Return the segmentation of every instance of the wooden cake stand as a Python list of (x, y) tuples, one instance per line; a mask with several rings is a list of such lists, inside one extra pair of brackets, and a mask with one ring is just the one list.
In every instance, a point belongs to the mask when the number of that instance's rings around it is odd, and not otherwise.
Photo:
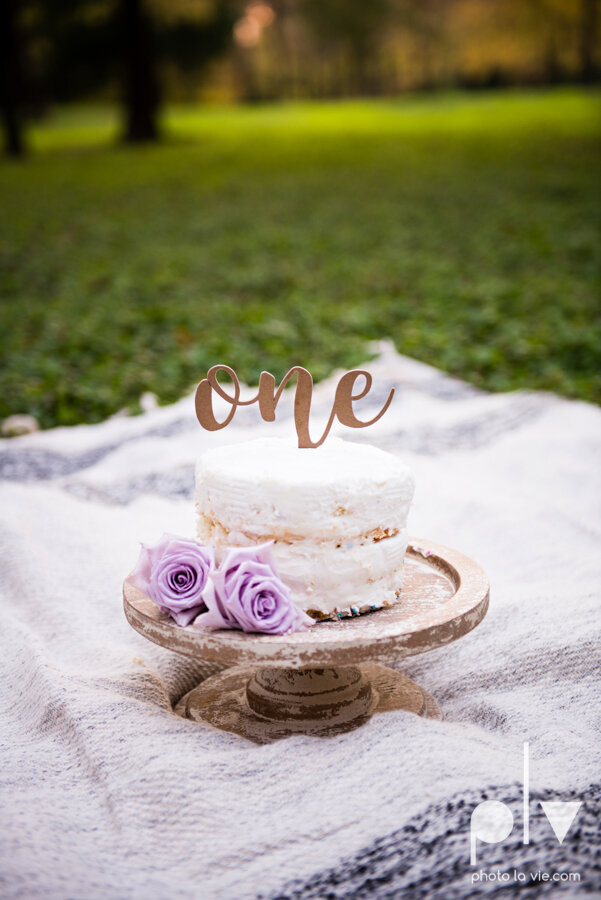
[(483, 569), (462, 553), (427, 540), (411, 539), (405, 561), (401, 600), (393, 606), (356, 617), (316, 623), (310, 630), (286, 635), (247, 634), (232, 630), (211, 631), (198, 628), (181, 628), (132, 585), (124, 583), (124, 611), (132, 627), (152, 642), (187, 656), (232, 667), (203, 681), (179, 701), (174, 712), (182, 716), (263, 744), (297, 733), (325, 736), (346, 731), (365, 723), (372, 714), (400, 708), (429, 718), (443, 718), (436, 700), (407, 676), (381, 664), (446, 645), (476, 628), (488, 611), (489, 581)]

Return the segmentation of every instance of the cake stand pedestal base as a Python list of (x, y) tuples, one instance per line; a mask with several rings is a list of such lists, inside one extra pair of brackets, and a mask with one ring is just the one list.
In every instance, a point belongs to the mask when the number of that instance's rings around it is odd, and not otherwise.
[(401, 709), (429, 718), (442, 719), (439, 706), (432, 696), (406, 676), (396, 670), (377, 664), (330, 668), (255, 668), (238, 666), (208, 678), (179, 701), (174, 712), (184, 717), (240, 736), (259, 744), (265, 744), (296, 734), (330, 736), (351, 730), (363, 724), (375, 713)]

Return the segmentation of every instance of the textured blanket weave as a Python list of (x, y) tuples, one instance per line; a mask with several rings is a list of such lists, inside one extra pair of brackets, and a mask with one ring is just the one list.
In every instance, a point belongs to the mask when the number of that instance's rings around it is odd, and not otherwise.
[[(205, 446), (291, 431), (290, 398), (274, 426), (260, 422), (256, 407), (239, 410), (231, 427), (216, 435), (203, 432), (194, 417), (192, 398), (136, 418), (116, 418), (100, 425), (61, 429), (0, 443), (1, 596), (2, 820), (0, 892), (4, 898), (98, 900), (158, 900), (276, 898), (468, 898), (502, 891), (502, 897), (601, 895), (599, 653), (601, 410), (537, 392), (487, 395), (387, 350), (372, 364), (374, 408), (393, 383), (398, 395), (385, 417), (372, 429), (344, 433), (400, 454), (415, 470), (418, 488), (409, 523), (411, 534), (455, 546), (483, 564), (492, 582), (490, 613), (476, 630), (454, 644), (398, 664), (440, 701), (445, 721), (424, 720), (403, 712), (384, 713), (350, 734), (328, 739), (295, 737), (263, 748), (175, 717), (171, 709), (180, 696), (213, 671), (149, 643), (131, 629), (122, 615), (121, 584), (137, 557), (139, 539), (152, 543), (165, 531), (193, 535), (193, 462)], [(469, 863), (469, 826), (472, 809), (485, 797), (506, 802), (514, 814), (514, 830), (502, 844), (479, 844), (476, 870)], [(584, 803), (561, 846), (537, 801), (580, 799)], [(531, 843), (522, 844), (522, 742), (531, 742)], [(330, 411), (334, 381), (320, 385), (314, 399), (314, 433)], [(578, 873), (580, 883), (537, 882), (537, 873)], [(510, 884), (473, 879), (479, 870), (512, 872)], [(513, 871), (526, 873), (527, 883), (514, 881)]]

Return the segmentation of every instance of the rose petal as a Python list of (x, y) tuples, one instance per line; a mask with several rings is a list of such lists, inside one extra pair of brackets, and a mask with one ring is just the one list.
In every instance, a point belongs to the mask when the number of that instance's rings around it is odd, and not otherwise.
[(157, 544), (152, 546), (142, 544), (141, 552), (136, 567), (127, 580), (131, 584), (146, 594), (162, 611), (170, 614), (178, 624), (187, 625), (207, 608), (203, 597), (209, 578), (209, 574), (214, 565), (214, 549), (202, 547), (198, 542), (166, 533)]
[(135, 588), (143, 593), (147, 592), (149, 582), (151, 573), (151, 567), (150, 556), (145, 545), (141, 542), (139, 556), (136, 565), (133, 571), (129, 574), (125, 580)]
[(219, 627), (219, 623), (225, 623), (220, 627), (239, 628), (246, 632), (287, 633), (295, 629), (304, 629), (314, 624), (312, 619), (299, 610), (292, 601), (290, 591), (277, 574), (272, 559), (271, 542), (257, 547), (227, 548), (218, 571), (212, 574), (212, 579), (216, 590), (214, 615), (198, 617), (201, 621), (213, 623), (213, 627)]

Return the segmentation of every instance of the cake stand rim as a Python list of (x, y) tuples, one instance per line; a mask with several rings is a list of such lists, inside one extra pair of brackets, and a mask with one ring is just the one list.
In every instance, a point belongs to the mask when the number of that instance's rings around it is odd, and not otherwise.
[[(411, 537), (406, 555), (444, 574), (456, 586), (455, 594), (432, 613), (432, 621), (420, 627), (403, 630), (402, 617), (391, 622), (384, 622), (376, 635), (371, 627), (367, 632), (361, 623), (379, 615), (380, 611), (352, 618), (352, 631), (338, 632), (339, 622), (322, 622), (315, 626), (321, 633), (328, 628), (328, 638), (316, 641), (313, 629), (288, 635), (246, 634), (240, 631), (224, 630), (213, 631), (181, 627), (159, 611), (144, 594), (125, 581), (123, 585), (123, 603), (126, 619), (133, 628), (152, 642), (184, 655), (229, 666), (251, 664), (259, 666), (297, 667), (337, 666), (404, 658), (445, 645), (468, 633), (482, 621), (488, 609), (489, 593), (488, 577), (480, 565), (462, 552), (430, 540)], [(151, 615), (140, 608), (140, 601), (150, 608)], [(363, 634), (356, 631), (363, 627)]]

